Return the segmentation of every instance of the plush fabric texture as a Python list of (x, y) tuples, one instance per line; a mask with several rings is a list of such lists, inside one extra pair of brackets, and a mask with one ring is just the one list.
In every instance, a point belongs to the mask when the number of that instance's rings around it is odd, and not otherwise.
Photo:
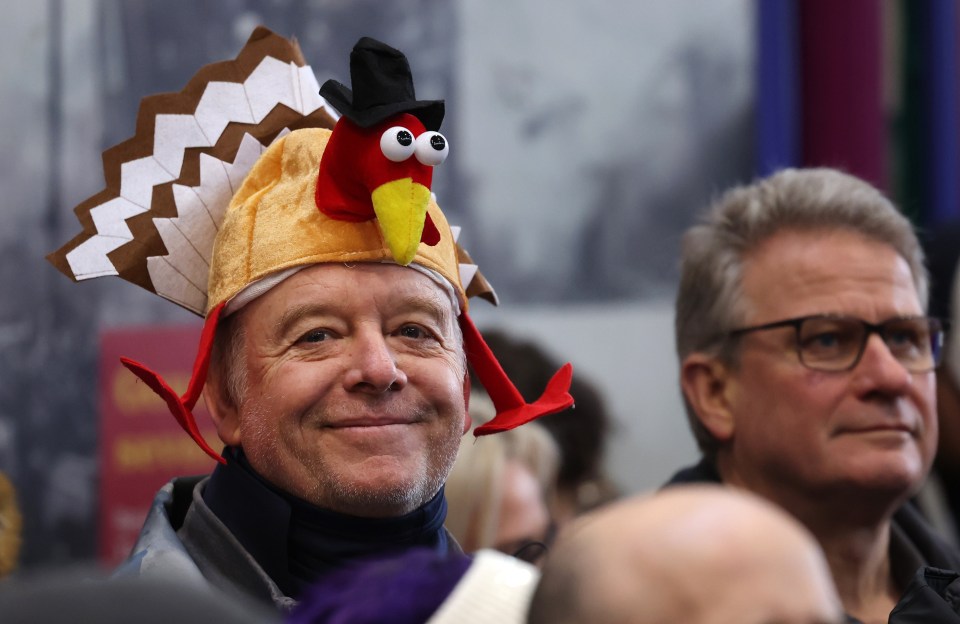
[(335, 127), (320, 162), (316, 190), (316, 204), (319, 211), (334, 219), (356, 222), (376, 219), (386, 243), (397, 263), (405, 266), (413, 260), (421, 240), (432, 247), (441, 237), (426, 211), (430, 201), (433, 167), (422, 164), (413, 154), (398, 163), (386, 158), (381, 148), (381, 136), (392, 127), (400, 126), (407, 129), (413, 137), (420, 136), (426, 129), (416, 117), (405, 113), (393, 116), (371, 128), (363, 128), (342, 117)]
[[(252, 282), (278, 271), (293, 267), (328, 262), (394, 262), (393, 257), (375, 220), (354, 222), (332, 219), (321, 213), (316, 204), (316, 187), (320, 160), (331, 134), (328, 130), (310, 128), (295, 131), (273, 143), (256, 163), (230, 204), (215, 243), (208, 290), (208, 310), (236, 295)], [(449, 225), (432, 198), (427, 210), (441, 237), (435, 246), (420, 244), (412, 261), (437, 272), (451, 283), (466, 307), (466, 296), (460, 280), (456, 248)]]

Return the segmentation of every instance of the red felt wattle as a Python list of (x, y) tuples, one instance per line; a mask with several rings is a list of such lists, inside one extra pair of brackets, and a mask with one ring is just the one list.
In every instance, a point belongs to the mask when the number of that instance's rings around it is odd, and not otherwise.
[(421, 242), (429, 246), (435, 246), (440, 242), (441, 234), (433, 221), (429, 213), (427, 213), (425, 219), (424, 228), (421, 237)]
[(191, 410), (200, 398), (206, 380), (216, 329), (225, 306), (225, 302), (222, 302), (210, 310), (205, 320), (198, 347), (198, 351), (194, 364), (188, 388), (181, 399)]
[(498, 412), (495, 418), (474, 430), (474, 435), (478, 437), (509, 430), (541, 417), (568, 409), (574, 405), (574, 401), (569, 392), (572, 379), (572, 367), (571, 363), (566, 363), (554, 374), (540, 398), (532, 404), (524, 404), (515, 408)]
[(171, 413), (182, 427), (206, 454), (224, 465), (226, 460), (210, 446), (201, 435), (194, 416), (191, 411), (201, 395), (208, 371), (214, 336), (224, 306), (223, 302), (210, 311), (206, 319), (201, 335), (190, 381), (187, 390), (181, 398), (159, 374), (142, 364), (128, 358), (122, 357), (120, 362), (165, 401)]
[(459, 319), (468, 361), (493, 402), (497, 415), (490, 421), (474, 430), (474, 436), (480, 436), (509, 430), (543, 416), (561, 411), (572, 406), (574, 401), (569, 392), (572, 376), (572, 364), (566, 363), (554, 374), (540, 398), (532, 404), (528, 404), (510, 380), (468, 315), (464, 312)]

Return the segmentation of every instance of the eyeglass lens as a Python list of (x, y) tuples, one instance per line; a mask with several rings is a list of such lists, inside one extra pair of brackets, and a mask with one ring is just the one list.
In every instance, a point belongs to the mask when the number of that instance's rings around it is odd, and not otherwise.
[[(861, 355), (869, 334), (868, 326), (861, 320), (853, 318), (810, 318), (804, 320), (798, 329), (798, 344), (801, 361), (808, 367), (823, 370), (842, 370), (853, 366)], [(894, 357), (907, 369), (914, 372), (928, 371), (935, 367), (939, 348), (939, 328), (933, 327), (930, 319), (921, 317), (888, 320), (880, 326), (878, 332)]]

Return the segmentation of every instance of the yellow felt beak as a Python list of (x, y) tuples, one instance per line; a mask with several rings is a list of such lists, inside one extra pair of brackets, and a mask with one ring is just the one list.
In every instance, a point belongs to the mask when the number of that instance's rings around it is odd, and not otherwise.
[(384, 184), (376, 188), (371, 195), (372, 202), (382, 235), (396, 262), (401, 265), (408, 265), (415, 257), (421, 240), (431, 191), (427, 187), (408, 178), (402, 178)]

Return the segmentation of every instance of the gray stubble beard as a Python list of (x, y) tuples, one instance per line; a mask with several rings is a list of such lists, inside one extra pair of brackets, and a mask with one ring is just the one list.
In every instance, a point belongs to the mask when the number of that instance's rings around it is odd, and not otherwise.
[[(413, 483), (387, 489), (376, 489), (357, 486), (344, 478), (338, 478), (339, 471), (330, 469), (323, 457), (305, 448), (298, 449), (295, 459), (298, 464), (305, 467), (315, 478), (313, 486), (308, 492), (289, 492), (288, 488), (265, 475), (259, 475), (287, 492), (322, 508), (355, 515), (399, 516), (414, 510), (432, 499), (444, 484), (456, 460), (465, 412), (459, 419), (451, 418), (448, 428), (444, 429), (441, 435), (427, 440), (426, 470), (419, 473)], [(265, 417), (262, 406), (270, 401), (270, 397), (263, 397), (262, 401), (247, 402), (247, 416), (254, 424), (252, 430), (254, 435), (261, 440), (269, 439), (271, 433), (265, 425)], [(322, 426), (323, 419), (318, 410), (312, 410), (304, 417), (310, 425)], [(283, 449), (274, 448), (274, 456), (283, 453)], [(319, 476), (325, 474), (334, 478), (324, 479)], [(269, 443), (275, 447), (278, 441), (274, 439)], [(430, 456), (437, 458), (431, 462)]]

